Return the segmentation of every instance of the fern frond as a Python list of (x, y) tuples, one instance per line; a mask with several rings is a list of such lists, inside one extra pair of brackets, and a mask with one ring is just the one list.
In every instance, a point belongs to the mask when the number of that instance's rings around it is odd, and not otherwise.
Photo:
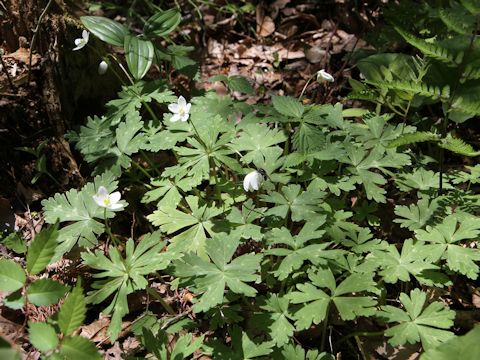
[(391, 148), (414, 143), (432, 141), (438, 141), (440, 137), (436, 134), (431, 132), (418, 131), (413, 133), (404, 134), (389, 143), (387, 147)]
[(354, 100), (360, 100), (369, 101), (377, 103), (379, 98), (378, 94), (373, 91), (369, 90), (364, 90), (360, 91), (354, 91), (347, 95), (347, 99)]
[(461, 4), (472, 14), (475, 15), (475, 16), (480, 14), (480, 1), (478, 0), (460, 0)]
[(458, 97), (454, 102), (452, 105), (452, 109), (454, 109), (473, 116), (478, 115), (480, 115), (480, 102), (477, 100), (468, 99), (464, 97)]
[(442, 90), (437, 86), (428, 85), (424, 83), (417, 83), (413, 81), (399, 80), (395, 80), (387, 82), (379, 82), (371, 83), (379, 87), (393, 90), (404, 91), (412, 94), (417, 95), (428, 97), (433, 99), (444, 98), (448, 98), (450, 95), (450, 91), (449, 86), (445, 86)]
[(463, 56), (463, 51), (456, 55), (452, 54), (449, 50), (441, 46), (437, 43), (430, 43), (411, 34), (403, 30), (396, 26), (394, 26), (395, 30), (405, 39), (405, 41), (419, 50), (425, 55), (443, 62), (456, 65), (461, 63)]
[(475, 157), (480, 155), (480, 151), (476, 151), (471, 145), (466, 143), (462, 139), (453, 137), (451, 134), (448, 134), (446, 138), (442, 139), (439, 145), (440, 147), (448, 150), (460, 155), (471, 157)]
[(474, 27), (475, 23), (475, 18), (463, 8), (458, 5), (447, 9), (441, 9), (439, 12), (439, 16), (442, 21), (447, 27), (448, 29), (453, 31), (461, 35), (470, 35)]
[(480, 67), (478, 66), (473, 66), (472, 64), (468, 64), (466, 67), (464, 72), (462, 76), (462, 80), (463, 82), (467, 80), (473, 80), (480, 79)]

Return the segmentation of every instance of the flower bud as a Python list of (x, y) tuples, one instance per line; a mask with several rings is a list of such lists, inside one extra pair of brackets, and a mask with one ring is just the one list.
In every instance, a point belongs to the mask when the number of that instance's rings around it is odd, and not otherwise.
[(108, 63), (104, 61), (101, 61), (99, 64), (98, 69), (98, 73), (99, 75), (103, 75), (107, 72), (108, 68)]

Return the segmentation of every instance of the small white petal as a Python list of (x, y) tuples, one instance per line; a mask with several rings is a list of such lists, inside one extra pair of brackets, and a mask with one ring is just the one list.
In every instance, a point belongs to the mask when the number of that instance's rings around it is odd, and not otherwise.
[(189, 112), (191, 108), (191, 103), (187, 103), (185, 107), (185, 112), (188, 113), (189, 113)]
[(186, 122), (188, 120), (189, 116), (189, 115), (188, 113), (184, 113), (183, 116), (182, 114), (180, 119), (182, 122)]
[(120, 192), (118, 191), (116, 191), (109, 195), (110, 200), (112, 204), (115, 204), (120, 200), (121, 196)]
[(176, 122), (180, 120), (181, 118), (182, 117), (178, 114), (174, 114), (170, 119), (171, 122)]
[(108, 208), (112, 210), (116, 210), (123, 209), (124, 205), (119, 203), (113, 203), (115, 204), (111, 204)]
[(178, 105), (183, 106), (181, 107), (185, 107), (187, 103), (186, 104), (186, 99), (182, 96), (181, 95), (178, 99)]
[(82, 40), (84, 39), (78, 38), (74, 40), (75, 45), (79, 46), (82, 45), (83, 45), (84, 41)]
[(101, 207), (104, 207), (104, 204), (103, 199), (105, 198), (100, 198), (99, 196), (95, 195), (93, 195), (93, 198), (96, 204)]
[(169, 111), (171, 111), (173, 113), (178, 113), (179, 111), (180, 106), (178, 104), (174, 103), (170, 104), (168, 106)]
[(87, 43), (89, 39), (89, 32), (87, 30), (83, 30), (82, 33), (82, 38), (84, 39), (85, 43)]
[(105, 186), (101, 186), (98, 188), (97, 195), (102, 197), (103, 195), (103, 197), (108, 196), (108, 191)]

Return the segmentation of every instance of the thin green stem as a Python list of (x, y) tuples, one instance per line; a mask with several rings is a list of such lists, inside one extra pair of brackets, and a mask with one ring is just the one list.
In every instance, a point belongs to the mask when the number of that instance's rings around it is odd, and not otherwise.
[(143, 174), (148, 178), (152, 177), (151, 176), (142, 166), (135, 161), (133, 160), (131, 160), (132, 164), (138, 169), (139, 169), (142, 174)]
[(149, 287), (146, 288), (148, 289), (146, 289), (149, 294), (158, 301), (159, 301), (162, 306), (170, 315), (174, 315), (176, 314), (172, 307), (166, 302), (163, 299), (155, 290)]
[(321, 342), (320, 351), (323, 352), (325, 348), (325, 345), (328, 327), (328, 317), (330, 306), (330, 304), (328, 304), (325, 315), (325, 319), (323, 321), (323, 326), (322, 331)]
[(140, 154), (153, 170), (159, 175), (163, 174), (162, 173), (150, 158), (145, 152), (146, 151), (140, 150)]
[(49, 8), (53, 2), (53, 0), (49, 0), (49, 1), (39, 17), (37, 24), (33, 32), (33, 35), (30, 43), (29, 58), (28, 71), (28, 75), (27, 82), (30, 82), (31, 72), (32, 57), (35, 44), (40, 25)]
[(105, 227), (107, 234), (115, 245), (116, 246), (118, 247), (119, 243), (117, 240), (117, 239), (113, 234), (110, 228), (109, 221), (106, 215), (107, 208), (104, 208), (104, 213)]

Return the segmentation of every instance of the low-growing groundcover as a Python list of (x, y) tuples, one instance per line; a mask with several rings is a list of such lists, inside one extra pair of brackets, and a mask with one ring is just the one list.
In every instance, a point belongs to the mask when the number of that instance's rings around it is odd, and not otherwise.
[[(15, 257), (0, 259), (0, 290), (8, 293), (3, 305), (15, 310), (58, 304), (45, 321), (27, 321), (30, 346), (49, 359), (99, 359), (102, 345), (80, 335), (82, 327), (105, 315), (108, 320), (105, 340), (111, 343), (131, 335), (139, 342), (123, 354), (127, 358), (188, 359), (309, 359), (360, 358), (364, 353), (362, 342), (371, 337), (384, 337), (393, 348), (414, 343), (424, 359), (449, 358), (452, 347), (464, 352), (462, 359), (474, 359), (478, 342), (478, 327), (462, 337), (457, 335), (468, 330), (454, 326), (457, 305), (449, 294), (457, 282), (473, 286), (478, 278), (480, 221), (477, 185), (480, 181), (480, 165), (468, 166), (450, 172), (444, 164), (446, 150), (475, 159), (478, 153), (453, 133), (446, 133), (450, 121), (456, 126), (480, 114), (459, 91), (479, 73), (476, 36), (466, 44), (461, 57), (439, 51), (447, 42), (423, 42), (399, 29), (400, 35), (419, 49), (421, 54), (401, 61), (387, 53), (359, 65), (366, 81), (353, 83), (353, 95), (378, 103), (375, 111), (336, 104), (311, 104), (289, 96), (273, 96), (267, 105), (252, 105), (210, 92), (197, 96), (176, 96), (165, 80), (143, 80), (153, 62), (166, 61), (179, 71), (188, 63), (187, 48), (174, 45), (162, 50), (154, 40), (172, 32), (181, 20), (178, 10), (167, 10), (151, 16), (138, 37), (120, 22), (100, 17), (82, 17), (86, 31), (75, 42), (75, 51), (83, 51), (93, 36), (125, 51), (126, 68), (112, 61), (106, 71), (123, 71), (127, 81), (116, 99), (107, 103), (106, 115), (89, 118), (85, 126), (66, 135), (93, 169), (92, 180), (81, 188), (60, 193), (42, 202), (46, 226), (27, 247), (14, 233), (4, 241)], [(444, 91), (422, 84), (428, 70), (455, 67), (465, 78)], [(78, 278), (70, 284), (53, 278), (45, 267), (63, 258), (75, 262)], [(445, 129), (437, 133), (434, 122), (419, 118), (424, 105), (443, 108)], [(253, 93), (250, 82), (236, 76), (213, 79), (223, 81), (234, 91)], [(455, 9), (473, 17), (472, 28), (478, 29), (480, 6), (464, 0)], [(374, 61), (384, 62), (382, 84), (368, 65)], [(0, 353), (15, 359), (15, 346), (1, 344)], [(396, 78), (400, 66), (417, 79)], [(408, 144), (427, 141), (439, 147), (415, 147)], [(332, 81), (323, 72), (317, 81)], [(462, 35), (470, 40), (474, 30)]]

